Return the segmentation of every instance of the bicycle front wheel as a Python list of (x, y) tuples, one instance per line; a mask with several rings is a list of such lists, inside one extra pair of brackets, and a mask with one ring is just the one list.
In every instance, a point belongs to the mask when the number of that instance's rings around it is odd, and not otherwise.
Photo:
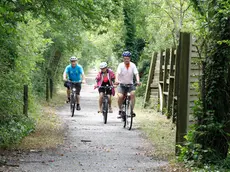
[(104, 97), (103, 106), (102, 110), (103, 108), (103, 114), (104, 124), (108, 123), (107, 122), (108, 112), (108, 97), (106, 97), (105, 99)]
[(126, 107), (126, 121), (125, 119), (126, 126), (128, 130), (131, 130), (133, 122), (133, 114), (132, 116), (133, 113), (132, 106), (129, 100), (127, 100)]
[(72, 108), (72, 118), (74, 115), (76, 103), (73, 103)]
[(73, 95), (72, 94), (70, 103), (71, 113), (71, 117), (75, 116), (74, 115), (76, 103), (75, 96)]

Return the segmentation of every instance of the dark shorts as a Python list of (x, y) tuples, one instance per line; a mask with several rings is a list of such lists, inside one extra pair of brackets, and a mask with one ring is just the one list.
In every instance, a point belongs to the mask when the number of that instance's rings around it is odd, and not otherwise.
[[(99, 93), (105, 93), (105, 88), (99, 88), (98, 92), (99, 90)], [(106, 92), (107, 90), (107, 95), (112, 95), (112, 89), (107, 89)]]
[[(99, 93), (105, 93), (105, 88), (100, 88), (98, 89)], [(112, 95), (112, 89), (107, 89), (106, 92), (107, 90), (107, 95)], [(109, 81), (108, 83), (104, 83), (104, 81), (101, 86), (106, 86), (106, 85), (110, 86), (110, 85)]]
[(79, 95), (80, 95), (81, 87), (81, 83), (73, 83), (66, 81), (64, 84), (64, 86), (68, 88), (69, 89), (71, 89), (71, 86), (76, 88), (76, 94)]
[(124, 95), (125, 94), (129, 92), (135, 91), (136, 89), (136, 87), (134, 86), (127, 87), (119, 85), (117, 89), (118, 93), (120, 93)]

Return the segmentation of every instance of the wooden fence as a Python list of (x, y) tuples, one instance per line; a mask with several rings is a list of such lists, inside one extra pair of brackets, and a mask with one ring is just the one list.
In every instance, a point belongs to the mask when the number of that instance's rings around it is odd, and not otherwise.
[(181, 33), (180, 36), (179, 46), (177, 48), (173, 48), (167, 49), (157, 53), (154, 53), (152, 57), (145, 97), (145, 105), (146, 105), (152, 102), (156, 102), (160, 104), (159, 110), (163, 113), (167, 114), (168, 118), (172, 117), (174, 123), (176, 121), (176, 143), (181, 145), (184, 141), (184, 137), (187, 132), (189, 121), (193, 120), (192, 117), (192, 108), (194, 107), (194, 103), (198, 98), (198, 90), (199, 78), (201, 75), (201, 69), (199, 63), (200, 60), (198, 52), (193, 40), (191, 34), (187, 33)]

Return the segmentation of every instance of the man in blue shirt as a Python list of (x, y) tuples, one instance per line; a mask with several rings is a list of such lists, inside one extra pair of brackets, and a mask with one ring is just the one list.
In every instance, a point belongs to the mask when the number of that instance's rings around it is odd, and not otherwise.
[(81, 87), (81, 83), (85, 83), (85, 77), (84, 72), (82, 66), (77, 63), (78, 59), (74, 56), (73, 55), (70, 59), (71, 64), (66, 67), (64, 72), (63, 75), (63, 79), (65, 82), (64, 86), (67, 87), (67, 102), (71, 101), (70, 100), (70, 89), (71, 83), (69, 81), (75, 82), (79, 82), (80, 83), (76, 85), (77, 101), (77, 105), (76, 109), (79, 110), (81, 110), (80, 103), (80, 96)]

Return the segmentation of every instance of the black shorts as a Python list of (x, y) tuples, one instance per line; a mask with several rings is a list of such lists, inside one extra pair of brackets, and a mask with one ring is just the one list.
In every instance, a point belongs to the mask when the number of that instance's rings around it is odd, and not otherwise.
[[(107, 95), (112, 95), (112, 89), (110, 88), (106, 90), (107, 91)], [(105, 89), (106, 88), (99, 88), (98, 92), (99, 90), (99, 93), (105, 93)], [(100, 85), (103, 86), (107, 86), (105, 85), (110, 86), (110, 83), (108, 82), (104, 83), (104, 82)]]
[(81, 87), (81, 83), (73, 83), (67, 81), (64, 83), (65, 84), (63, 85), (69, 89), (71, 89), (71, 87), (75, 87), (76, 89), (76, 94), (79, 95), (80, 95)]
[[(98, 92), (99, 90), (99, 93), (105, 93), (105, 88), (99, 88)], [(112, 95), (112, 89), (107, 89), (106, 92), (107, 90), (107, 95)]]

